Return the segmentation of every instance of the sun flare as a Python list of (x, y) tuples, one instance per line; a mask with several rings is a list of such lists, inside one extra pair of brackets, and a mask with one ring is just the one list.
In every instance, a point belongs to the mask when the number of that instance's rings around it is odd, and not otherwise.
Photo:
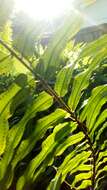
[(68, 11), (72, 6), (72, 4), (73, 0), (15, 0), (16, 4), (16, 8), (17, 10), (21, 10), (28, 14), (32, 17), (38, 19), (45, 19), (50, 20), (61, 15), (62, 14), (66, 11)]

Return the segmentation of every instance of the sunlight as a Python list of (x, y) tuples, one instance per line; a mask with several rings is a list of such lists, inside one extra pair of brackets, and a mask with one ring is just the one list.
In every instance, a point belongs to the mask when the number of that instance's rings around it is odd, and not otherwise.
[(38, 19), (42, 19), (49, 20), (54, 19), (54, 18), (59, 16), (64, 13), (64, 12), (70, 10), (68, 9), (72, 8), (72, 4), (73, 0), (15, 0), (16, 4), (16, 10), (20, 11), (21, 10), (23, 11), (32, 17)]

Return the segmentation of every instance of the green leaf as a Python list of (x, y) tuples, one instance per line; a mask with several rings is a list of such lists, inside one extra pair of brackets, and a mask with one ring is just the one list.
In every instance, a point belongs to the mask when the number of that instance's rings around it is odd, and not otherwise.
[(61, 182), (61, 173), (59, 176), (55, 176), (57, 177), (53, 179), (50, 184), (47, 190), (60, 190)]
[(107, 174), (107, 165), (105, 166), (99, 170), (98, 171), (96, 175), (96, 179), (98, 179), (99, 175), (102, 173), (106, 172)]
[(96, 164), (98, 164), (101, 159), (103, 159), (103, 157), (107, 157), (107, 150), (101, 150), (103, 151), (99, 153)]
[(70, 174), (72, 174), (74, 170), (75, 172), (77, 168), (77, 172), (78, 171), (78, 167), (85, 162), (86, 162), (89, 157), (91, 153), (90, 151), (82, 151), (80, 154), (79, 152), (76, 156), (76, 152), (74, 149), (74, 153), (72, 150), (72, 153), (67, 156), (66, 157), (62, 164), (61, 165), (58, 170), (58, 174), (59, 172), (62, 173), (62, 181), (64, 181), (68, 173), (70, 172)]
[(107, 128), (107, 121), (99, 130), (97, 136), (96, 134), (94, 146), (98, 145), (97, 144), (97, 141), (99, 141), (100, 137), (104, 130), (105, 129)]
[(73, 65), (69, 65), (65, 67), (58, 73), (55, 85), (55, 90), (58, 94), (61, 98), (62, 97), (65, 96), (68, 91), (68, 89), (72, 76), (73, 71), (75, 64), (71, 64)]
[(68, 102), (69, 107), (70, 107), (74, 112), (79, 102), (81, 97), (82, 97), (83, 91), (88, 87), (90, 78), (92, 74), (92, 73), (101, 61), (106, 55), (107, 53), (105, 49), (102, 50), (101, 48), (101, 50), (91, 61), (89, 68), (85, 71), (79, 74), (75, 77), (73, 85), (71, 94), (69, 99)]
[[(80, 134), (79, 133), (77, 138), (77, 135), (73, 135), (71, 139), (69, 139), (69, 143), (67, 144), (65, 144), (65, 148), (63, 147), (64, 145), (64, 138), (65, 140), (70, 133), (71, 133), (72, 129), (72, 125), (71, 125), (68, 123), (64, 123), (62, 124), (58, 124), (60, 125), (56, 126), (52, 134), (43, 142), (42, 146), (42, 150), (30, 163), (26, 170), (24, 175), (25, 181), (29, 181), (33, 179), (34, 180), (36, 180), (37, 176), (46, 169), (47, 165), (48, 165), (52, 162), (53, 162), (54, 157), (62, 148), (62, 152), (69, 146), (75, 144), (80, 141), (83, 137), (84, 136), (82, 133), (82, 138)], [(38, 167), (41, 166), (41, 167), (38, 171)], [(60, 147), (60, 145), (62, 142), (62, 146)], [(17, 188), (19, 189), (19, 184)], [(21, 181), (17, 182), (20, 184), (19, 182)], [(60, 148), (59, 150), (59, 146)]]
[[(55, 152), (57, 147), (58, 147), (59, 144), (63, 137), (64, 138), (67, 134), (68, 132), (69, 134), (70, 129), (70, 125), (69, 127), (68, 123), (63, 123), (65, 124), (59, 124), (59, 125), (55, 127), (54, 132), (48, 137), (47, 138), (43, 143), (42, 146), (42, 150), (29, 164), (25, 172), (24, 177), (26, 181), (29, 181), (33, 179), (34, 176), (34, 179), (36, 175), (37, 177), (38, 175), (41, 171), (42, 168), (42, 172), (44, 170), (49, 163), (53, 161)], [(64, 137), (60, 136), (59, 137), (59, 138), (56, 137), (57, 133), (61, 130), (61, 131), (62, 132), (62, 129), (65, 133), (61, 133), (63, 136)], [(43, 161), (43, 165), (39, 171), (37, 170), (38, 168), (42, 163)], [(18, 187), (17, 187), (18, 189), (20, 188)], [(33, 175), (35, 174), (35, 176)]]
[(84, 180), (84, 182), (83, 180), (81, 184), (77, 189), (77, 190), (84, 189), (85, 189), (90, 186), (91, 186), (91, 180)]
[(96, 40), (86, 45), (82, 50), (80, 54), (79, 59), (84, 58), (82, 57), (86, 57), (89, 56), (87, 57), (95, 56), (97, 53), (98, 55), (98, 53), (104, 46), (104, 49), (107, 43), (107, 35), (104, 35), (102, 36)]
[[(12, 35), (11, 22), (7, 22), (3, 28), (3, 29), (0, 33), (0, 38), (6, 43), (10, 44), (11, 46), (12, 42)], [(6, 53), (9, 53), (7, 49), (6, 51), (6, 47), (5, 49), (1, 44), (0, 46), (0, 50), (1, 50)]]
[(93, 126), (100, 111), (102, 106), (107, 102), (107, 85), (101, 85), (103, 86), (96, 87), (92, 92), (92, 94), (90, 98), (88, 103), (82, 113), (80, 118), (82, 122), (83, 121), (86, 120), (86, 124), (89, 130), (92, 129)]
[(60, 62), (60, 55), (65, 47), (68, 41), (72, 39), (79, 30), (81, 26), (82, 22), (82, 18), (81, 20), (80, 15), (78, 15), (73, 12), (72, 17), (71, 14), (66, 19), (62, 27), (58, 30), (53, 38), (49, 44), (45, 53), (43, 57), (44, 65), (44, 70), (45, 74), (47, 73), (46, 77), (49, 78), (48, 73), (49, 70), (52, 69), (51, 73), (52, 71), (55, 75), (55, 72), (59, 66)]
[(4, 117), (8, 119), (11, 115), (10, 108), (11, 104), (13, 100), (13, 98), (21, 88), (21, 87), (14, 83), (9, 87), (9, 89), (0, 95), (0, 115), (4, 114), (2, 115), (6, 116)]
[(95, 125), (93, 127), (90, 131), (90, 136), (92, 140), (93, 138), (93, 137), (95, 133), (95, 132), (100, 125), (106, 120), (107, 116), (107, 110), (104, 110), (99, 116), (96, 121)]
[[(50, 152), (46, 158), (46, 160), (44, 160), (44, 166), (40, 168), (42, 168), (42, 170), (43, 171), (38, 171), (34, 174), (36, 175), (34, 176), (33, 181), (35, 181), (35, 180), (40, 173), (41, 172), (45, 171), (43, 169), (45, 169), (47, 164), (49, 165), (52, 164), (53, 160), (52, 158), (54, 155), (54, 157), (62, 154), (66, 149), (72, 145), (76, 145), (75, 144), (80, 142), (83, 139), (84, 135), (80, 133), (76, 135), (72, 135), (72, 136), (70, 139), (69, 136), (67, 140), (66, 137), (68, 132), (68, 137), (69, 135), (69, 131), (71, 134), (73, 130), (72, 129), (71, 127), (71, 131), (70, 132), (68, 126), (66, 126), (61, 130), (56, 133), (56, 137), (58, 134), (59, 138), (56, 139), (59, 139), (57, 143), (56, 143), (51, 140), (52, 141), (54, 145), (49, 148), (49, 151), (52, 150), (51, 153)], [(59, 133), (63, 133), (62, 134), (62, 135), (60, 134), (60, 137), (59, 135)], [(65, 130), (65, 134), (64, 132)], [(68, 140), (68, 144), (67, 143)], [(72, 127), (72, 124), (71, 126)], [(78, 137), (79, 136), (81, 137)], [(48, 144), (48, 141), (47, 142)]]
[(80, 132), (76, 134), (71, 136), (72, 137), (68, 137), (64, 142), (60, 144), (57, 150), (57, 156), (61, 155), (68, 147), (75, 144), (79, 142), (84, 138), (84, 134), (81, 132)]
[(28, 70), (24, 65), (22, 65), (20, 61), (18, 61), (14, 56), (13, 61), (13, 63), (15, 71), (15, 73), (16, 75), (21, 73), (28, 74), (29, 71)]
[(45, 92), (43, 92), (33, 101), (32, 105), (30, 105), (24, 116), (18, 124), (17, 124), (9, 130), (8, 137), (8, 144), (6, 148), (6, 151), (3, 158), (0, 163), (0, 179), (2, 179), (4, 177), (7, 167), (11, 160), (13, 156), (15, 148), (16, 148), (20, 141), (24, 133), (25, 128), (28, 121), (35, 116), (37, 112), (46, 110), (47, 109), (51, 106), (53, 102), (52, 97)]
[(12, 58), (9, 53), (10, 52), (7, 52), (1, 48), (0, 51), (0, 75), (4, 74), (8, 75), (9, 74), (13, 75), (14, 71), (13, 59)]
[(10, 111), (12, 115), (13, 114), (18, 106), (22, 104), (23, 102), (24, 104), (25, 102), (26, 106), (29, 100), (29, 98), (31, 98), (30, 90), (28, 87), (27, 89), (25, 85), (25, 88), (23, 88), (13, 97), (12, 102), (10, 107)]
[(5, 118), (1, 117), (0, 118), (0, 156), (4, 153), (6, 145), (6, 140), (9, 127), (8, 122)]
[(37, 112), (43, 111), (47, 109), (51, 106), (53, 102), (53, 98), (48, 94), (45, 92), (40, 93), (39, 95), (32, 103), (28, 108), (26, 111), (26, 112), (24, 116), (18, 124), (17, 124), (13, 127), (12, 128), (9, 132), (9, 136), (11, 140), (14, 139), (14, 149), (17, 146), (20, 141), (20, 139), (21, 139), (25, 129), (27, 122), (36, 115)]
[(96, 187), (97, 189), (100, 180), (104, 178), (105, 175), (101, 175), (102, 172), (104, 174), (105, 173), (106, 175), (107, 171), (106, 163), (107, 161), (107, 150), (105, 149), (103, 150), (99, 153), (98, 159), (97, 157), (96, 168)]
[[(107, 157), (104, 157), (102, 160), (101, 162), (100, 160), (96, 166), (96, 170), (99, 170), (97, 169), (101, 166), (100, 165), (105, 163), (106, 161), (107, 163)], [(104, 152), (104, 156), (105, 156), (105, 150)]]
[(12, 162), (12, 167), (15, 168), (15, 167), (18, 162), (19, 161), (23, 159), (33, 148), (38, 140), (42, 138), (46, 132), (48, 128), (49, 128), (53, 125), (54, 125), (59, 121), (65, 117), (66, 113), (65, 111), (58, 109), (56, 111), (51, 114), (50, 114), (47, 116), (37, 121), (37, 123), (35, 127), (35, 129), (31, 135), (26, 139), (22, 141), (18, 149)]
[(87, 174), (87, 172), (85, 173), (81, 173), (76, 175), (74, 180), (72, 184), (73, 187), (75, 187), (76, 183), (77, 183), (82, 180), (82, 181), (85, 180), (90, 179), (90, 178), (92, 175), (92, 171), (88, 172)]

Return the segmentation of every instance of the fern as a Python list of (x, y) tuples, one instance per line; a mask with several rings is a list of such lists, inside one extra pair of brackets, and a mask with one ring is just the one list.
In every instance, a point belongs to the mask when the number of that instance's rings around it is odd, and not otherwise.
[[(101, 85), (92, 89), (86, 101), (85, 95), (89, 87), (91, 78), (96, 70), (100, 67), (100, 63), (107, 57), (107, 50), (106, 46), (107, 39), (106, 35), (96, 41), (84, 46), (79, 53), (75, 62), (64, 67), (59, 72), (60, 58), (61, 54), (66, 44), (76, 33), (79, 30), (81, 21), (77, 19), (77, 15), (75, 20), (71, 19), (70, 24), (68, 19), (64, 26), (57, 33), (46, 50), (42, 58), (43, 70), (42, 75), (31, 67), (32, 64), (24, 58), (20, 57), (19, 53), (15, 51), (1, 39), (0, 44), (19, 62), (23, 64), (32, 75), (33, 79), (42, 86), (42, 92), (36, 90), (36, 94), (32, 94), (32, 102), (26, 102), (27, 107), (23, 115), (19, 121), (12, 126), (9, 126), (9, 120), (19, 105), (26, 100), (26, 96), (20, 100), (24, 90), (29, 86), (29, 80), (22, 85), (23, 78), (15, 82), (9, 89), (9, 90), (0, 95), (0, 115), (1, 119), (0, 130), (0, 153), (1, 157), (0, 164), (0, 189), (5, 190), (10, 188), (14, 178), (16, 168), (30, 153), (34, 148), (36, 143), (41, 140), (42, 142), (41, 149), (38, 154), (31, 159), (27, 165), (26, 169), (21, 174), (18, 179), (16, 185), (16, 190), (24, 190), (38, 182), (40, 176), (42, 176), (46, 171), (47, 167), (51, 166), (57, 172), (46, 189), (51, 190), (57, 190), (61, 189), (62, 184), (66, 183), (70, 189), (75, 189), (77, 190), (89, 188), (92, 190), (99, 190), (107, 175), (107, 167), (105, 164), (107, 160), (107, 152), (106, 148), (107, 144), (106, 136), (103, 135), (107, 127), (106, 119), (107, 115), (106, 103), (107, 101), (107, 85)], [(84, 62), (85, 57), (88, 57), (87, 62), (87, 69), (75, 75), (74, 74), (75, 69), (80, 61)], [(56, 81), (53, 88), (52, 88), (45, 79), (51, 78), (51, 76), (47, 75), (50, 70), (52, 75), (55, 75)], [(26, 136), (24, 136), (28, 127), (33, 119), (35, 119), (32, 132)], [(55, 159), (63, 155), (63, 159), (57, 167), (55, 164)], [(46, 132), (51, 129), (51, 131), (47, 136)], [(37, 65), (41, 64), (41, 60)], [(52, 66), (54, 69), (51, 71)]]

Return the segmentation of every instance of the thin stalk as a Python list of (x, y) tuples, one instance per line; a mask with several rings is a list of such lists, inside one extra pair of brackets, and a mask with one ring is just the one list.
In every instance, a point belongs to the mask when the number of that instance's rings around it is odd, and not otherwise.
[(91, 155), (92, 159), (92, 167), (93, 165), (92, 172), (92, 176), (91, 180), (92, 184), (91, 190), (94, 190), (95, 184), (95, 176), (96, 170), (95, 172), (96, 162), (96, 158), (95, 151), (93, 147), (93, 145), (89, 136), (87, 132), (85, 124), (80, 122), (77, 118), (76, 121), (77, 122), (80, 129), (82, 129), (83, 133), (85, 134), (85, 138), (87, 139), (89, 146), (90, 149), (92, 153)]
[(95, 152), (93, 148), (93, 145), (87, 131), (87, 129), (84, 123), (81, 123), (77, 117), (75, 116), (74, 111), (73, 113), (68, 105), (66, 105), (66, 104), (60, 96), (52, 89), (50, 85), (48, 85), (47, 81), (41, 77), (38, 73), (35, 73), (35, 72), (31, 66), (30, 67), (31, 63), (31, 62), (20, 56), (3, 41), (0, 38), (0, 44), (6, 48), (11, 54), (13, 56), (21, 63), (33, 74), (34, 78), (37, 78), (43, 86), (45, 91), (49, 93), (58, 103), (62, 108), (64, 110), (70, 114), (70, 116), (71, 120), (77, 122), (78, 126), (83, 132), (85, 136), (85, 138), (86, 138), (90, 148), (90, 150), (92, 153), (93, 164), (92, 177), (92, 190), (94, 190), (95, 182), (95, 167), (96, 161), (95, 156)]

